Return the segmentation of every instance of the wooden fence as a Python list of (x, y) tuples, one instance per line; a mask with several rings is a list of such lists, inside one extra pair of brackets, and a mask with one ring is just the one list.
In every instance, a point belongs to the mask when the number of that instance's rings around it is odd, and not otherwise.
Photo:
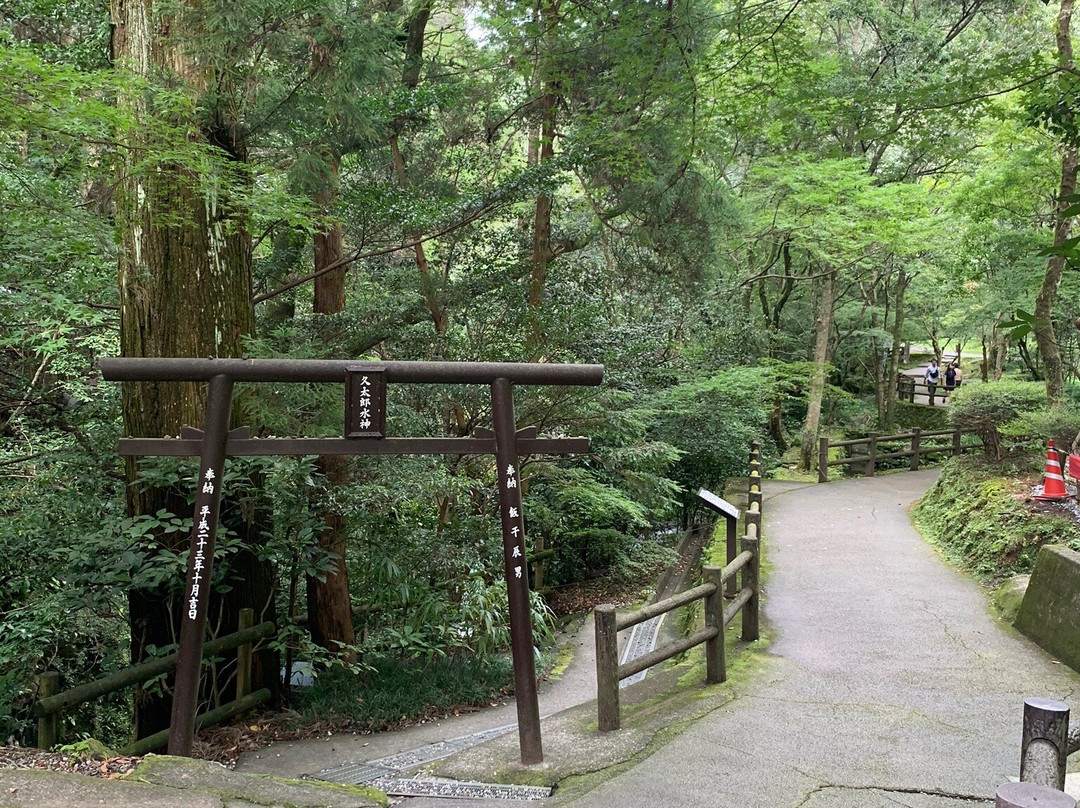
[[(861, 467), (861, 475), (874, 476), (878, 461), (902, 458), (909, 458), (908, 466), (912, 471), (919, 468), (921, 458), (936, 454), (956, 455), (973, 447), (980, 447), (981, 443), (964, 443), (962, 437), (966, 434), (976, 434), (971, 430), (960, 430), (922, 431), (917, 428), (910, 432), (891, 435), (879, 435), (872, 433), (862, 438), (831, 442), (828, 437), (821, 437), (819, 444), (818, 469), (818, 482), (828, 482), (828, 467), (846, 465), (857, 469)], [(829, 460), (829, 450), (836, 447), (852, 448), (856, 453), (846, 457)], [(949, 438), (945, 442), (940, 438)], [(902, 445), (906, 448), (894, 448)]]
[[(619, 681), (704, 643), (706, 662), (706, 681), (711, 684), (726, 681), (726, 660), (724, 644), (724, 629), (737, 613), (742, 612), (742, 639), (750, 642), (759, 638), (761, 487), (761, 458), (759, 444), (753, 443), (751, 451), (747, 509), (745, 513), (745, 533), (741, 543), (741, 552), (723, 567), (707, 565), (701, 570), (704, 584), (630, 613), (619, 615), (615, 606), (608, 604), (597, 606), (594, 611), (598, 691), (598, 722), (600, 731), (618, 730), (620, 726), (620, 704)], [(705, 600), (705, 627), (689, 636), (670, 643), (649, 653), (620, 665), (618, 659), (618, 632), (698, 600)], [(730, 604), (724, 608), (724, 585), (741, 571), (741, 587)]]
[[(60, 693), (55, 692), (59, 682), (59, 673), (51, 671), (40, 674), (38, 686), (39, 699), (32, 709), (38, 718), (38, 747), (47, 750), (59, 743), (59, 720), (63, 711), (91, 700), (146, 681), (175, 669), (178, 655), (175, 653), (131, 666), (111, 675)], [(237, 648), (236, 700), (201, 715), (195, 721), (199, 727), (212, 725), (228, 719), (270, 699), (272, 694), (267, 688), (250, 693), (252, 654), (252, 643), (275, 634), (274, 624), (268, 621), (253, 627), (253, 609), (241, 609), (239, 617), (240, 630), (235, 633), (206, 642), (203, 648), (204, 657)], [(141, 755), (164, 747), (168, 741), (169, 729), (140, 739), (119, 751), (125, 755)]]
[(946, 404), (948, 396), (956, 388), (947, 388), (944, 383), (944, 371), (942, 371), (942, 378), (940, 383), (934, 386), (933, 396), (931, 397), (930, 387), (923, 377), (919, 377), (902, 374), (897, 377), (897, 392), (900, 399), (915, 404), (916, 395), (925, 396), (928, 400), (929, 405), (933, 406), (938, 400), (942, 404)]

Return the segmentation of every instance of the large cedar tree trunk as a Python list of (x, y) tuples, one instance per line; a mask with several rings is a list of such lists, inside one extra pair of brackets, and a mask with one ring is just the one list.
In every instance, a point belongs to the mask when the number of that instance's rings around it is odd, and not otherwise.
[[(250, 240), (241, 221), (234, 217), (226, 197), (178, 162), (158, 162), (152, 171), (139, 171), (136, 164), (153, 152), (153, 142), (133, 150), (129, 164), (119, 175), (115, 197), (117, 228), (121, 239), (118, 262), (121, 314), (121, 354), (130, 357), (233, 357), (241, 355), (241, 339), (253, 331)], [(208, 86), (207, 69), (185, 55), (183, 10), (154, 8), (154, 0), (115, 0), (112, 7), (114, 61), (144, 78), (171, 77), (195, 88)], [(177, 435), (183, 425), (203, 426), (206, 385), (181, 383), (125, 383), (121, 394), (125, 435), (155, 437)], [(132, 663), (144, 660), (151, 646), (163, 647), (177, 641), (184, 572), (179, 569), (175, 580), (155, 589), (132, 589), (129, 594)], [(268, 619), (272, 610), (270, 569), (250, 556), (235, 559), (230, 569), (231, 594), (212, 602), (210, 624), (225, 633), (235, 629), (237, 607), (254, 606), (258, 619)], [(132, 484), (127, 487), (127, 509), (131, 516), (153, 515), (163, 508), (184, 517), (191, 514), (183, 492), (169, 492)], [(135, 727), (139, 738), (169, 726), (171, 699), (139, 690), (136, 694)], [(276, 661), (261, 653), (256, 661), (254, 687), (275, 686), (278, 674)], [(224, 147), (236, 159), (244, 159), (241, 144), (228, 142), (229, 127), (200, 131), (205, 142)], [(245, 511), (244, 524), (230, 524), (231, 528), (257, 536), (261, 530), (249, 507), (231, 508), (226, 491), (222, 520), (231, 512)], [(186, 555), (189, 535), (181, 532), (159, 536), (159, 547)], [(134, 115), (150, 118), (154, 114), (140, 97), (120, 99)], [(129, 459), (126, 471), (129, 484), (136, 480), (135, 462)]]
[[(354, 625), (352, 619), (350, 590), (346, 564), (347, 533), (345, 516), (338, 509), (331, 509), (324, 516), (325, 526), (319, 536), (320, 549), (332, 555), (333, 561), (330, 570), (322, 580), (309, 574), (306, 582), (307, 608), (312, 639), (317, 644), (334, 652), (341, 652), (342, 658), (349, 663), (356, 662)], [(344, 311), (346, 302), (345, 281), (346, 269), (344, 265), (316, 277), (314, 293), (314, 312), (318, 314), (334, 314)], [(340, 224), (332, 221), (314, 236), (314, 267), (316, 271), (340, 262), (343, 256), (343, 239)], [(318, 468), (326, 476), (329, 492), (348, 483), (347, 458), (340, 456), (325, 456), (318, 459)], [(316, 202), (326, 212), (336, 199), (339, 159), (333, 158), (322, 188), (317, 195)]]

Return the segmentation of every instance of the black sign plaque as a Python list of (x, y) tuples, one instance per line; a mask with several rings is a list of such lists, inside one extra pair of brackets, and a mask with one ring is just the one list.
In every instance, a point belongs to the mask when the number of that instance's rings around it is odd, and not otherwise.
[(346, 367), (346, 415), (345, 438), (384, 438), (386, 434), (386, 372), (383, 366), (356, 365)]

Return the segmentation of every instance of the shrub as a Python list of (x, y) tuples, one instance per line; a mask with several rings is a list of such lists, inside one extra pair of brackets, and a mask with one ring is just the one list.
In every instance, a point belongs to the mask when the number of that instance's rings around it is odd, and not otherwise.
[(949, 405), (949, 418), (953, 427), (975, 430), (982, 440), (986, 456), (1000, 463), (1005, 455), (1006, 447), (1002, 440), (1003, 434), (1001, 428), (1026, 413), (1034, 413), (1046, 408), (1045, 386), (1040, 382), (1026, 382), (1010, 380), (1003, 380), (995, 383), (963, 386), (954, 392)]
[(1080, 540), (1074, 523), (1065, 517), (1031, 512), (1025, 504), (1029, 482), (1002, 476), (1000, 470), (977, 458), (960, 456), (947, 461), (937, 482), (916, 506), (912, 513), (922, 533), (981, 580), (993, 583), (1013, 575), (1031, 572), (1039, 547), (1045, 544), (1063, 544), (1080, 550)]

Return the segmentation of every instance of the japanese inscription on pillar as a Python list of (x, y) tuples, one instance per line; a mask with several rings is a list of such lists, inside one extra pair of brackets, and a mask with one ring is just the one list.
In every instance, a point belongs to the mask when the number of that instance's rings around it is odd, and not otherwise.
[(385, 368), (377, 366), (366, 366), (358, 365), (346, 367), (346, 420), (345, 437), (350, 438), (384, 438), (386, 433), (385, 423), (386, 395)]
[(188, 619), (194, 621), (199, 618), (201, 607), (206, 601), (204, 592), (209, 584), (208, 577), (211, 565), (208, 555), (213, 553), (213, 536), (218, 516), (217, 512), (221, 494), (217, 489), (220, 484), (219, 472), (211, 467), (204, 467), (196, 487), (195, 522), (193, 533), (194, 554), (190, 556), (187, 584), (186, 613)]
[(501, 469), (504, 494), (500, 499), (500, 504), (503, 511), (503, 524), (505, 540), (506, 564), (508, 575), (508, 584), (511, 576), (515, 581), (520, 579), (527, 585), (527, 577), (523, 547), (525, 537), (523, 520), (521, 516), (521, 502), (518, 475), (517, 470), (513, 464), (507, 464), (505, 468)]

